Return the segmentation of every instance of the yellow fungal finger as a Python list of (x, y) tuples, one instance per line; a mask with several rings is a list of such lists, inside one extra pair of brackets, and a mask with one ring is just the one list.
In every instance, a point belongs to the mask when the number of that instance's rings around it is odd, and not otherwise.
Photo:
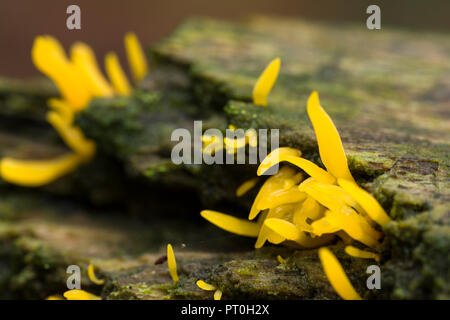
[(327, 184), (334, 184), (336, 181), (336, 179), (326, 171), (310, 161), (300, 157), (301, 154), (299, 150), (291, 148), (279, 148), (270, 153), (263, 161), (258, 168), (257, 172), (258, 176), (264, 174), (269, 168), (278, 163), (285, 161), (290, 163), (300, 168), (312, 177), (313, 177), (317, 180)]
[(148, 71), (147, 61), (144, 53), (138, 39), (135, 34), (130, 32), (125, 35), (125, 48), (129, 63), (134, 79), (136, 83), (144, 78)]
[(109, 79), (110, 80), (115, 92), (119, 95), (126, 96), (130, 95), (132, 91), (132, 88), (128, 81), (117, 56), (115, 53), (109, 52), (105, 57), (105, 69)]
[(66, 101), (60, 99), (52, 98), (48, 100), (48, 106), (58, 113), (65, 123), (72, 124), (74, 119), (74, 112), (67, 103)]
[(258, 79), (254, 86), (253, 91), (253, 103), (258, 106), (262, 106), (267, 107), (267, 97), (271, 90), (278, 76), (281, 62), (281, 61), (278, 57), (270, 62)]
[(0, 162), (0, 174), (3, 180), (12, 183), (23, 186), (32, 187), (36, 187), (48, 184), (61, 177), (75, 170), (82, 161), (83, 159), (81, 156), (75, 153), (71, 153), (49, 160), (23, 160), (8, 158), (3, 158)]
[(62, 47), (55, 38), (48, 36), (38, 36), (35, 39), (32, 49), (32, 60), (35, 66), (55, 83), (63, 97), (74, 111), (82, 110), (88, 103), (92, 97), (91, 92), (84, 82), (84, 78), (81, 71), (69, 61)]
[(300, 150), (288, 147), (282, 147), (274, 150), (266, 156), (262, 162), (261, 163), (257, 170), (257, 175), (259, 176), (265, 173), (268, 169), (282, 161), (281, 158), (285, 156), (298, 156), (298, 158), (301, 154)]
[(375, 198), (366, 191), (362, 189), (358, 186), (354, 182), (343, 179), (338, 179), (338, 183), (350, 196), (354, 198), (359, 205), (365, 210), (369, 217), (380, 225), (383, 226), (391, 221), (391, 219), (384, 210)]
[(103, 285), (105, 281), (104, 279), (98, 279), (95, 274), (94, 269), (94, 268), (93, 264), (89, 264), (88, 269), (88, 276), (90, 280), (91, 281), (96, 284), (99, 285)]
[(173, 249), (170, 243), (167, 246), (167, 260), (168, 264), (169, 272), (173, 281), (176, 283), (179, 281), (179, 277), (178, 277), (176, 261)]
[(222, 295), (222, 291), (219, 289), (217, 289), (214, 294), (214, 300), (221, 300)]
[(287, 263), (286, 262), (286, 260), (279, 255), (277, 255), (277, 261), (281, 264)]
[(380, 259), (378, 254), (360, 249), (353, 246), (346, 246), (345, 248), (345, 252), (351, 256), (359, 258), (368, 259), (375, 259), (378, 263)]
[(86, 82), (93, 96), (100, 97), (109, 97), (113, 95), (113, 91), (111, 87), (107, 81), (102, 74), (100, 70), (96, 61), (95, 55), (91, 48), (87, 45), (83, 43), (79, 42), (74, 44), (71, 49), (71, 59), (74, 65), (80, 69)]
[(229, 232), (244, 236), (253, 237), (257, 237), (259, 230), (260, 226), (256, 223), (234, 217), (229, 215), (214, 211), (210, 210), (201, 210), (201, 216), (213, 224)]
[(75, 289), (71, 290), (69, 290), (65, 292), (64, 293), (64, 297), (68, 300), (98, 300), (102, 299), (100, 297), (90, 293), (83, 290)]
[(62, 118), (60, 114), (52, 111), (47, 113), (47, 119), (53, 126), (57, 130), (61, 137), (64, 141), (70, 148), (81, 156), (86, 160), (88, 160), (92, 157), (95, 152), (95, 143), (90, 140), (85, 138), (83, 132), (77, 127), (73, 126)]
[(349, 300), (362, 300), (362, 299), (353, 287), (346, 275), (342, 267), (337, 259), (331, 251), (327, 248), (320, 248), (318, 252), (324, 271), (331, 284), (335, 290), (342, 299)]
[(202, 289), (202, 290), (211, 291), (218, 289), (213, 285), (207, 283), (202, 280), (198, 280), (196, 283), (198, 287)]
[(256, 185), (259, 180), (258, 178), (255, 178), (248, 180), (243, 183), (237, 188), (236, 192), (236, 196), (239, 197), (243, 196), (246, 193)]
[(348, 168), (347, 160), (339, 134), (333, 122), (329, 116), (320, 105), (318, 94), (315, 90), (310, 96), (307, 103), (307, 112), (314, 128), (319, 148), (320, 158), (327, 169), (335, 178), (343, 178), (352, 181), (354, 181), (352, 176)]

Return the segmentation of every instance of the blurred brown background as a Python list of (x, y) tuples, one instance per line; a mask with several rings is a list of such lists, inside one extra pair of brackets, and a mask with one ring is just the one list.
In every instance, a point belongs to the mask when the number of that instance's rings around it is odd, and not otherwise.
[[(114, 50), (123, 58), (124, 54), (123, 43), (123, 34), (128, 31), (135, 31), (142, 42), (146, 46), (169, 34), (181, 21), (192, 16), (205, 16), (233, 20), (242, 19), (250, 15), (261, 14), (304, 18), (318, 20), (359, 23), (364, 29), (367, 16), (366, 9), (369, 4), (378, 4), (381, 8), (382, 27), (393, 26), (410, 29), (433, 30), (447, 33), (450, 29), (450, 0), (394, 0), (386, 1), (348, 0), (344, 1), (330, 0), (170, 0), (157, 1), (149, 0), (0, 0), (0, 75), (7, 76), (21, 77), (37, 75), (38, 71), (31, 64), (30, 52), (34, 37), (40, 34), (50, 34), (59, 38), (67, 49), (74, 40), (81, 40), (91, 45), (95, 50), (98, 58), (102, 57), (107, 51)], [(81, 6), (81, 30), (67, 30), (66, 25), (66, 7), (72, 3)]]

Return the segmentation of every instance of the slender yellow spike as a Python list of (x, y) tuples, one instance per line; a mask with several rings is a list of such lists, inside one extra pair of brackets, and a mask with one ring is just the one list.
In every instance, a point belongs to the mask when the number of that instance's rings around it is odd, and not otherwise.
[(276, 58), (270, 62), (258, 79), (254, 86), (253, 91), (253, 103), (258, 106), (262, 106), (267, 107), (267, 97), (271, 90), (278, 76), (281, 62), (280, 58)]
[(239, 197), (243, 196), (246, 193), (251, 189), (258, 183), (259, 179), (258, 178), (254, 178), (249, 180), (248, 180), (243, 183), (237, 188), (236, 192), (236, 196)]
[(378, 263), (380, 260), (380, 258), (378, 254), (360, 249), (353, 246), (346, 246), (345, 248), (345, 252), (351, 256), (354, 257), (366, 259), (373, 259), (377, 261)]
[(94, 53), (90, 47), (84, 43), (78, 42), (73, 45), (71, 49), (71, 59), (73, 63), (82, 73), (86, 83), (93, 96), (100, 97), (109, 97), (113, 95), (113, 91), (111, 87), (107, 81), (102, 74), (98, 66)]
[(286, 260), (282, 257), (279, 255), (277, 255), (277, 261), (281, 264), (287, 263), (286, 262)]
[(78, 68), (69, 61), (63, 49), (59, 43), (55, 38), (48, 36), (40, 36), (35, 39), (32, 50), (32, 58), (33, 62), (38, 69), (52, 79), (57, 86), (61, 94), (74, 111), (82, 110), (89, 102), (92, 97), (92, 95), (88, 87), (85, 85), (82, 73)]
[(69, 290), (65, 292), (64, 293), (64, 297), (68, 300), (98, 300), (102, 299), (100, 297), (90, 293), (83, 290), (75, 289), (71, 290)]
[(84, 160), (88, 160), (94, 155), (95, 151), (95, 143), (91, 140), (85, 138), (83, 132), (77, 127), (73, 126), (69, 123), (66, 123), (59, 113), (58, 113), (52, 111), (47, 113), (47, 119), (53, 126), (57, 130), (61, 137), (64, 141), (70, 148), (81, 156)]
[(167, 258), (169, 270), (169, 272), (173, 281), (176, 283), (179, 281), (179, 277), (178, 277), (176, 261), (173, 249), (170, 243), (167, 246)]
[(384, 210), (375, 198), (370, 194), (366, 191), (362, 189), (358, 186), (354, 182), (343, 179), (338, 179), (338, 183), (366, 212), (370, 218), (382, 226), (383, 226), (391, 221), (391, 219)]
[(196, 283), (198, 287), (202, 289), (202, 290), (211, 291), (218, 289), (213, 285), (207, 283), (202, 280), (198, 280)]
[(221, 300), (222, 295), (222, 291), (219, 289), (217, 289), (214, 294), (214, 300)]
[(282, 159), (286, 156), (294, 156), (298, 157), (302, 155), (300, 150), (288, 147), (281, 147), (274, 150), (267, 155), (264, 159), (259, 166), (257, 170), (257, 175), (259, 176), (265, 173), (268, 169), (282, 161), (281, 159)]
[(99, 285), (103, 285), (105, 281), (104, 279), (98, 279), (95, 274), (94, 270), (94, 266), (93, 264), (89, 264), (88, 269), (88, 276), (90, 280), (91, 281), (96, 284)]
[(121, 66), (118, 58), (115, 53), (110, 52), (106, 55), (105, 60), (105, 69), (108, 76), (111, 82), (115, 92), (119, 95), (126, 96), (130, 95), (132, 91), (132, 88), (128, 81), (124, 72)]
[(68, 104), (63, 100), (55, 98), (52, 98), (48, 100), (48, 106), (58, 113), (65, 123), (72, 124), (74, 119), (74, 112)]
[(210, 210), (201, 210), (201, 216), (213, 224), (229, 232), (244, 236), (253, 237), (257, 237), (258, 235), (260, 226), (256, 223), (241, 219), (228, 215), (218, 212)]
[(8, 182), (23, 186), (32, 187), (36, 187), (48, 184), (61, 177), (75, 170), (82, 161), (83, 160), (81, 156), (75, 153), (71, 153), (49, 160), (21, 160), (9, 158), (3, 158), (0, 162), (0, 175), (2, 179)]
[(340, 297), (346, 300), (363, 300), (355, 290), (347, 277), (342, 267), (337, 259), (334, 255), (329, 249), (324, 247), (319, 249), (318, 253), (325, 273), (331, 284)]
[(336, 178), (343, 178), (354, 182), (354, 180), (348, 168), (347, 160), (339, 134), (332, 120), (322, 107), (320, 105), (319, 99), (317, 91), (313, 91), (308, 100), (307, 105), (307, 112), (313, 125), (317, 140), (321, 159), (328, 171)]
[(144, 78), (148, 71), (147, 61), (139, 41), (134, 33), (127, 33), (125, 36), (125, 46), (128, 59), (129, 63), (134, 79), (136, 83)]
[(278, 163), (285, 161), (290, 163), (300, 168), (312, 177), (313, 177), (317, 180), (327, 184), (333, 184), (337, 181), (332, 175), (315, 164), (308, 160), (304, 159), (300, 157), (301, 154), (299, 150), (291, 148), (279, 148), (271, 152), (263, 161), (258, 168), (257, 172), (258, 176), (264, 174), (269, 168)]

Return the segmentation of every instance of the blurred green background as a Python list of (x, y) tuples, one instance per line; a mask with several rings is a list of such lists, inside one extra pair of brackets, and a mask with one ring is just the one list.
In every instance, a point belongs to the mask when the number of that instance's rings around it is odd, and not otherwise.
[[(297, 17), (330, 22), (351, 22), (359, 24), (365, 29), (366, 9), (369, 4), (378, 4), (381, 8), (382, 29), (392, 26), (410, 29), (431, 30), (448, 33), (450, 29), (450, 0), (387, 0), (383, 1), (349, 0), (344, 1), (328, 0), (231, 0), (224, 1), (202, 0), (82, 0), (0, 0), (0, 75), (7, 76), (21, 77), (37, 75), (38, 71), (31, 64), (30, 51), (34, 37), (41, 34), (50, 34), (59, 38), (67, 49), (73, 41), (80, 40), (86, 42), (94, 48), (99, 59), (108, 51), (114, 50), (124, 59), (123, 36), (126, 31), (135, 31), (144, 44), (148, 45), (166, 36), (183, 20), (192, 16), (204, 16), (232, 20), (237, 20), (257, 14)], [(81, 30), (67, 30), (66, 25), (66, 7), (72, 3), (81, 6)]]

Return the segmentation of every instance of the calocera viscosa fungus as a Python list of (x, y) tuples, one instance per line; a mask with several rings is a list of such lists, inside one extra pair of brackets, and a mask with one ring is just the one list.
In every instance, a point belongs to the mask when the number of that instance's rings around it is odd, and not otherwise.
[[(86, 138), (81, 130), (73, 122), (75, 113), (84, 109), (93, 97), (110, 97), (116, 95), (129, 95), (132, 91), (115, 54), (109, 53), (105, 59), (106, 68), (111, 84), (107, 80), (102, 74), (99, 68), (93, 51), (88, 45), (78, 42), (72, 46), (69, 59), (60, 43), (53, 37), (46, 35), (36, 37), (32, 50), (32, 59), (35, 66), (55, 83), (62, 97), (48, 100), (48, 106), (53, 110), (48, 112), (46, 118), (56, 130), (66, 144), (72, 151), (56, 158), (45, 160), (25, 160), (6, 157), (0, 160), (0, 176), (5, 181), (22, 186), (35, 187), (45, 185), (73, 171), (82, 163), (90, 162), (95, 153), (96, 146), (95, 142)], [(125, 35), (125, 47), (133, 76), (136, 83), (140, 81), (148, 71), (147, 63), (144, 54), (137, 38), (132, 32)]]

